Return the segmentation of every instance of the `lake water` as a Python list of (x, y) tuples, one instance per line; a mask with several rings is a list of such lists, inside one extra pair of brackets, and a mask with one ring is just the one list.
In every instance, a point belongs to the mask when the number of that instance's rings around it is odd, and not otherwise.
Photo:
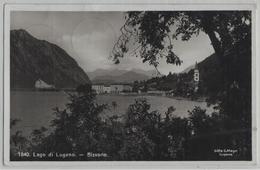
[[(52, 108), (57, 107), (64, 109), (65, 105), (68, 101), (68, 95), (63, 92), (50, 92), (28, 91), (11, 91), (11, 117), (12, 119), (16, 118), (21, 120), (11, 131), (21, 130), (26, 135), (30, 134), (31, 130), (42, 127), (42, 126), (49, 127), (50, 122), (54, 117)], [(109, 116), (113, 114), (124, 114), (130, 104), (134, 103), (135, 99), (145, 97), (151, 105), (151, 111), (157, 110), (161, 113), (165, 112), (169, 106), (174, 106), (177, 110), (173, 113), (177, 116), (184, 117), (188, 116), (188, 110), (192, 110), (196, 106), (206, 109), (208, 113), (212, 113), (213, 109), (207, 107), (205, 102), (201, 102), (184, 100), (179, 100), (161, 96), (133, 96), (111, 95), (97, 95), (97, 102), (101, 104), (108, 104), (111, 108), (105, 112), (105, 116)], [(112, 103), (114, 100), (117, 104), (117, 107), (113, 108)]]

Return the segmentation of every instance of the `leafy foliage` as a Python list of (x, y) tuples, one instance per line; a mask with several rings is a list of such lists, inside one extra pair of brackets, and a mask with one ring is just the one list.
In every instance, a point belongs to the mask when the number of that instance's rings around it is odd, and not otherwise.
[(188, 41), (192, 37), (197, 35), (201, 32), (205, 33), (209, 36), (216, 53), (220, 58), (226, 52), (233, 48), (236, 44), (251, 37), (251, 11), (137, 11), (132, 11), (127, 13), (126, 17), (126, 21), (124, 25), (121, 29), (122, 34), (119, 38), (113, 49), (111, 56), (116, 63), (120, 63), (120, 58), (124, 57), (124, 54), (128, 52), (128, 51), (133, 41), (136, 45), (131, 53), (134, 53), (141, 58), (143, 62), (148, 62), (153, 66), (157, 67), (159, 63), (158, 60), (161, 58), (165, 58), (167, 63), (180, 65), (181, 61), (174, 51), (174, 39), (180, 38), (184, 41)]

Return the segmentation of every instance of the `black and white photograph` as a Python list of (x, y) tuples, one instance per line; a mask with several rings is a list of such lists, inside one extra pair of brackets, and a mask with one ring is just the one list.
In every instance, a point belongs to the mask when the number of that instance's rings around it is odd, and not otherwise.
[(252, 96), (252, 10), (148, 10), (108, 11), (10, 11), (10, 92), (10, 146), (9, 151), (10, 161), (170, 161), (253, 161), (252, 136)]

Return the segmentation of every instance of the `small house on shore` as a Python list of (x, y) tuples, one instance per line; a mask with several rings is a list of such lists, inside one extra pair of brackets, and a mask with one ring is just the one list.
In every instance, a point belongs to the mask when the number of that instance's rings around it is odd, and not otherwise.
[(38, 79), (35, 83), (35, 88), (38, 89), (47, 89), (45, 90), (49, 89), (53, 89), (56, 87), (54, 85), (50, 85), (43, 81), (44, 80)]

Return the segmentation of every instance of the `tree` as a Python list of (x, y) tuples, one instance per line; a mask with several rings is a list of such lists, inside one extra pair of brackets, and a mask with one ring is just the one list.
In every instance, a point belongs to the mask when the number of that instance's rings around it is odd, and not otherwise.
[(148, 90), (148, 85), (144, 80), (143, 84), (143, 88), (142, 91), (145, 92), (149, 91)]
[(134, 81), (133, 86), (132, 92), (133, 91), (134, 92), (138, 92), (139, 88), (140, 85), (138, 81)]
[(112, 103), (111, 103), (114, 110), (117, 108), (117, 102), (116, 101), (112, 101)]
[[(216, 55), (221, 67), (221, 83), (215, 91), (208, 94), (208, 104), (217, 104), (220, 114), (228, 117), (229, 120), (233, 120), (229, 127), (234, 129), (239, 128), (238, 123), (247, 133), (241, 133), (240, 140), (245, 142), (241, 144), (249, 151), (251, 150), (251, 141), (243, 139), (251, 139), (251, 50), (251, 11), (133, 11), (126, 14), (126, 21), (121, 30), (121, 35), (115, 44), (112, 52), (111, 57), (116, 64), (120, 63), (120, 59), (127, 53), (133, 54), (142, 59), (143, 63), (147, 62), (156, 68), (159, 64), (159, 59), (164, 58), (168, 64), (179, 65), (183, 62), (175, 53), (174, 48), (174, 40), (179, 38), (183, 41), (187, 41), (203, 32), (208, 35)], [(181, 94), (185, 89), (179, 88)], [(131, 45), (134, 41), (136, 46)]]
[(232, 48), (238, 43), (244, 40), (247, 40), (251, 38), (251, 11), (136, 11), (126, 13), (126, 21), (122, 28), (120, 29), (122, 34), (119, 38), (113, 49), (111, 56), (116, 63), (119, 63), (124, 54), (130, 50), (130, 42), (136, 41), (136, 46), (131, 53), (136, 52), (136, 55), (142, 58), (143, 62), (147, 62), (157, 68), (159, 58), (166, 58), (166, 62), (172, 64), (180, 65), (181, 61), (174, 51), (173, 40), (180, 38), (184, 41), (188, 41), (192, 37), (202, 32), (206, 33), (208, 35), (216, 54), (221, 58), (223, 54)]
[(88, 86), (81, 86), (77, 89), (77, 93), (69, 94), (69, 103), (66, 104), (66, 109), (62, 110), (58, 108), (54, 108), (54, 113), (56, 116), (56, 118), (52, 120), (51, 124), (53, 128), (53, 132), (44, 139), (40, 148), (43, 149), (43, 152), (49, 152), (70, 153), (74, 153), (76, 154), (84, 152), (85, 153), (91, 150), (93, 152), (101, 152), (103, 144), (103, 142), (98, 143), (97, 141), (103, 136), (103, 128), (105, 127), (105, 123), (101, 119), (100, 115), (107, 107), (107, 105), (100, 104), (102, 105), (97, 104), (95, 100), (96, 95)]
[[(10, 159), (15, 160), (19, 160), (22, 158), (17, 154), (21, 151), (23, 151), (28, 149), (30, 144), (29, 145), (29, 141), (22, 133), (22, 131), (18, 130), (17, 130), (11, 134), (10, 135)], [(19, 119), (11, 119), (10, 122), (10, 129), (14, 128), (21, 120)]]
[[(233, 84), (237, 84), (239, 95), (240, 93), (240, 98), (246, 98), (247, 102), (240, 100), (245, 109), (241, 111), (242, 116), (247, 116), (246, 124), (251, 121), (250, 114), (251, 101), (250, 97), (251, 91), (251, 11), (134, 11), (126, 13), (126, 21), (124, 25), (121, 29), (122, 34), (119, 38), (113, 49), (111, 57), (118, 64), (120, 60), (129, 50), (133, 50), (137, 57), (141, 58), (143, 62), (147, 62), (156, 67), (158, 66), (160, 58), (165, 58), (167, 63), (171, 64), (180, 65), (182, 60), (175, 54), (173, 40), (181, 38), (181, 40), (186, 41), (202, 32), (207, 34), (211, 42), (218, 60), (223, 68), (221, 71), (221, 76), (223, 84), (210, 96), (208, 102), (217, 103), (222, 100), (223, 110), (228, 109), (227, 98), (222, 97), (227, 95), (231, 96)], [(130, 45), (128, 45), (134, 41), (137, 46), (132, 49)], [(240, 118), (240, 115), (230, 113), (230, 115), (235, 115), (236, 120)]]

